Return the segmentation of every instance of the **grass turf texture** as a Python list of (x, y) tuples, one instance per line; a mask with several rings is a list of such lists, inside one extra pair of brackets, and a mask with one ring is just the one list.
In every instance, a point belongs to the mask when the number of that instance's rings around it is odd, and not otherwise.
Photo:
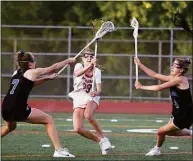
[[(70, 150), (72, 154), (76, 155), (76, 158), (54, 158), (54, 160), (155, 160), (153, 161), (160, 160), (192, 160), (192, 137), (166, 137), (166, 141), (162, 147), (161, 151), (163, 155), (155, 157), (146, 157), (145, 155), (149, 150), (149, 149), (153, 148), (156, 142), (156, 133), (135, 133), (127, 132), (128, 129), (157, 129), (168, 122), (169, 116), (163, 115), (139, 115), (117, 114), (96, 114), (95, 116), (98, 120), (103, 130), (110, 130), (113, 132), (105, 132), (105, 135), (109, 138), (111, 142), (115, 147), (112, 153), (108, 155), (104, 156), (101, 153), (100, 148), (98, 144), (90, 140), (86, 139), (79, 135), (73, 132), (67, 131), (73, 129), (72, 122), (65, 119), (72, 119), (72, 113), (64, 114), (66, 113), (49, 113), (54, 117), (56, 126), (59, 132), (62, 145)], [(21, 161), (26, 160), (53, 160), (53, 157), (52, 157), (54, 150), (53, 146), (47, 134), (43, 125), (29, 124), (21, 122), (18, 126), (16, 130), (1, 140), (1, 160), (19, 160)], [(85, 128), (92, 130), (91, 126), (85, 121)], [(44, 148), (40, 147), (44, 144), (49, 144), (52, 146), (49, 148)], [(172, 150), (170, 147), (179, 147), (179, 149)], [(116, 122), (111, 122), (112, 118), (114, 120), (119, 120)], [(156, 120), (162, 120), (162, 122), (156, 122)]]

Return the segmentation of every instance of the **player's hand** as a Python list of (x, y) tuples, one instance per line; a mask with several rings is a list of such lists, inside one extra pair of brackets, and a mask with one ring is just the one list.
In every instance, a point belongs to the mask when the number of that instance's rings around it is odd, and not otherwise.
[(136, 65), (140, 65), (141, 63), (139, 59), (140, 58), (134, 57), (134, 62)]
[(91, 91), (90, 94), (91, 97), (93, 97), (97, 96), (97, 92), (95, 91)]
[(47, 77), (48, 80), (52, 80), (56, 78), (57, 77), (57, 73), (54, 73), (48, 76)]
[(91, 61), (91, 63), (92, 65), (96, 65), (97, 58), (96, 60), (95, 56)]
[(76, 59), (74, 58), (68, 58), (67, 60), (68, 64), (72, 64), (75, 63)]
[(136, 89), (140, 89), (142, 85), (139, 81), (135, 81), (135, 85)]

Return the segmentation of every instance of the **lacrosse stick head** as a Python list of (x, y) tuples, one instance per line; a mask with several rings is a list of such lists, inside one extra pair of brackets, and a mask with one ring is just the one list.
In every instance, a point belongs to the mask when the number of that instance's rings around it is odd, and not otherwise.
[(136, 19), (136, 18), (133, 17), (132, 21), (131, 22), (131, 27), (135, 28), (134, 29), (133, 35), (135, 39), (136, 37), (137, 39), (138, 33), (139, 24), (138, 21)]
[(98, 31), (97, 31), (95, 35), (96, 39), (102, 38), (105, 34), (109, 32), (113, 32), (115, 29), (115, 28), (114, 24), (110, 21), (105, 21), (101, 26)]
[(176, 12), (175, 12), (172, 20), (174, 25), (177, 27), (180, 27), (185, 28), (183, 29), (192, 33), (192, 31), (191, 31), (188, 23), (183, 15), (178, 11)]
[(137, 20), (135, 20), (137, 19), (133, 17), (132, 21), (131, 22), (131, 26), (134, 28), (138, 28), (139, 26), (139, 24)]
[(95, 36), (96, 33), (105, 21), (105, 20), (101, 18), (102, 19), (97, 19), (91, 20), (92, 25), (93, 29), (93, 33)]

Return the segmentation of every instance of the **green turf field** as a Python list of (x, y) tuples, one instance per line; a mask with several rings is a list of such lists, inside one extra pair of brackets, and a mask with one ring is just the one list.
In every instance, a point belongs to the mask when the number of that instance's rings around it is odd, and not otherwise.
[[(62, 143), (65, 147), (69, 148), (72, 154), (76, 155), (76, 158), (54, 158), (52, 157), (54, 149), (48, 137), (43, 125), (35, 125), (24, 123), (19, 123), (16, 131), (1, 139), (1, 159), (4, 160), (51, 160), (155, 160), (181, 160), (193, 160), (192, 155), (192, 138), (188, 137), (166, 137), (166, 141), (162, 147), (161, 151), (163, 155), (156, 157), (146, 157), (145, 154), (155, 145), (156, 141), (156, 130), (161, 126), (168, 122), (169, 116), (163, 115), (139, 115), (117, 114), (96, 114), (96, 117), (99, 121), (101, 126), (104, 131), (105, 135), (109, 138), (111, 142), (115, 147), (111, 154), (105, 156), (100, 154), (101, 152), (98, 144), (82, 137), (72, 131), (73, 128), (71, 119), (73, 114), (55, 113), (50, 113), (55, 119), (55, 123), (60, 133), (60, 138)], [(127, 130), (133, 130), (133, 128), (144, 132), (128, 132)], [(92, 130), (91, 126), (85, 121), (85, 127)], [(42, 145), (50, 143), (51, 147), (43, 148)], [(177, 147), (180, 149), (170, 149), (170, 147)]]

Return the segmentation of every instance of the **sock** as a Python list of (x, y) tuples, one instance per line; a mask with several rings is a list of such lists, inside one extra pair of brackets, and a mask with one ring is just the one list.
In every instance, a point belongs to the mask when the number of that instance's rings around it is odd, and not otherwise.
[(101, 139), (99, 143), (100, 144), (104, 141)]
[(55, 149), (55, 151), (60, 151), (64, 148), (57, 148), (59, 149)]
[(190, 131), (190, 136), (192, 136), (192, 130), (188, 130)]
[(159, 148), (157, 145), (154, 147), (156, 150), (160, 150), (160, 146)]

